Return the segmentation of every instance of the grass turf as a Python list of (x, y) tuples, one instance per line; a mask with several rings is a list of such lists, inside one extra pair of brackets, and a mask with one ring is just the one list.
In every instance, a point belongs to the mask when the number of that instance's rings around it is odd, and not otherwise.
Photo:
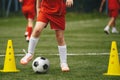
[[(93, 14), (73, 14), (69, 13), (71, 14), (67, 14), (67, 21), (65, 34), (65, 38), (67, 43), (68, 49), (68, 53), (71, 54), (82, 54), (95, 53), (99, 55), (81, 55), (77, 56), (73, 55), (72, 56), (68, 56), (68, 61), (71, 71), (67, 73), (65, 73), (61, 72), (59, 65), (59, 56), (53, 55), (48, 55), (51, 54), (58, 54), (57, 47), (57, 43), (55, 39), (55, 36), (54, 31), (50, 30), (49, 26), (44, 30), (40, 38), (40, 40), (35, 51), (35, 57), (39, 56), (43, 56), (49, 59), (50, 61), (50, 69), (48, 73), (46, 74), (35, 74), (32, 69), (31, 65), (32, 61), (26, 66), (23, 66), (19, 64), (19, 60), (21, 59), (21, 56), (16, 56), (16, 65), (20, 72), (16, 73), (0, 73), (0, 80), (119, 80), (119, 77), (115, 76), (104, 76), (103, 73), (108, 71), (107, 70), (109, 57), (109, 55), (100, 55), (98, 54), (105, 53), (110, 53), (111, 43), (114, 39), (117, 43), (118, 47), (118, 51), (120, 51), (120, 41), (119, 43), (120, 38), (120, 34), (114, 34), (106, 35), (103, 31), (104, 28), (108, 21), (108, 19), (104, 14), (105, 17), (100, 17)], [(25, 29), (26, 21), (24, 17), (11, 17), (9, 18), (1, 18), (0, 21), (0, 55), (4, 55), (6, 50), (7, 41), (8, 39), (12, 39), (13, 41), (13, 45), (15, 54), (23, 54), (22, 50), (23, 48), (27, 49), (27, 47), (28, 43), (25, 41), (24, 34)], [(3, 69), (4, 61), (4, 57), (0, 57), (0, 69)], [(119, 30), (120, 32), (119, 26), (120, 20), (117, 20), (118, 31)]]

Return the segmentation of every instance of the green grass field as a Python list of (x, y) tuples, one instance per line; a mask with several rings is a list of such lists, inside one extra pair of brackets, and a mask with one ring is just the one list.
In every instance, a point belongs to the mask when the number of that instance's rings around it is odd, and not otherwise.
[[(103, 31), (104, 28), (108, 21), (109, 20), (107, 16), (103, 15), (89, 14), (73, 14), (69, 13), (71, 14), (67, 14), (66, 21), (67, 19), (65, 37), (68, 48), (68, 54), (76, 54), (74, 55), (68, 55), (68, 61), (71, 71), (66, 73), (61, 72), (59, 65), (59, 58), (57, 49), (57, 43), (55, 39), (55, 36), (54, 31), (50, 30), (49, 26), (45, 29), (44, 30), (40, 38), (40, 40), (35, 50), (35, 56), (34, 58), (38, 56), (43, 56), (49, 59), (50, 63), (50, 68), (47, 74), (35, 74), (32, 69), (31, 65), (32, 61), (27, 65), (25, 66), (20, 65), (19, 60), (20, 60), (22, 56), (15, 56), (16, 62), (16, 67), (21, 71), (17, 73), (4, 73), (0, 72), (0, 80), (119, 80), (120, 76), (104, 76), (103, 73), (107, 72), (109, 56), (112, 41), (117, 41), (118, 51), (120, 51), (120, 34), (114, 34), (106, 35)], [(13, 16), (15, 17), (4, 18), (0, 18), (0, 68), (2, 71), (4, 63), (4, 57), (1, 55), (5, 55), (7, 43), (7, 42), (10, 38), (13, 42), (14, 51), (15, 55), (20, 54), (24, 54), (21, 49), (26, 49), (27, 51), (27, 47), (28, 43), (25, 41), (24, 34), (26, 23), (26, 19), (22, 16)], [(120, 21), (118, 18), (117, 23), (117, 27), (120, 32)], [(103, 53), (108, 53), (104, 55), (103, 54)], [(96, 55), (91, 55), (94, 54)]]

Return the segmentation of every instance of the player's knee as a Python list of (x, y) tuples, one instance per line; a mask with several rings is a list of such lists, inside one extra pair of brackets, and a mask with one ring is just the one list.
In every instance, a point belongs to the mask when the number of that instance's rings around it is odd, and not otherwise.
[(61, 45), (65, 43), (63, 42), (65, 42), (63, 37), (57, 37), (58, 44), (62, 44)]
[(40, 33), (40, 31), (39, 30), (35, 30), (34, 32), (33, 30), (32, 36), (37, 37), (39, 37)]

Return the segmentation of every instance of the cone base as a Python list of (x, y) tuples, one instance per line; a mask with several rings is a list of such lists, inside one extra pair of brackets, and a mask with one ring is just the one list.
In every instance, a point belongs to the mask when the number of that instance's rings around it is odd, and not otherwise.
[(0, 72), (20, 72), (20, 70), (0, 70)]
[(120, 73), (105, 73), (102, 75), (113, 76), (120, 76)]

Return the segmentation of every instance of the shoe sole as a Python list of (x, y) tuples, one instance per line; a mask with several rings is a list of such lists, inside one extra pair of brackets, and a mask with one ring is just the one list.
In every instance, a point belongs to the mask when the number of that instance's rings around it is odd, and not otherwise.
[(62, 72), (69, 72), (71, 70), (68, 68), (61, 68)]
[(27, 40), (25, 41), (29, 43), (29, 40)]
[(27, 35), (24, 35), (24, 37), (27, 37)]
[(26, 37), (26, 41), (29, 42), (30, 38)]
[(119, 34), (119, 32), (112, 32), (112, 34)]
[(109, 32), (107, 31), (103, 31), (108, 35), (109, 35)]
[(28, 35), (27, 31), (26, 33), (25, 31), (24, 37), (27, 37)]
[(69, 72), (71, 70), (62, 70), (62, 72)]

